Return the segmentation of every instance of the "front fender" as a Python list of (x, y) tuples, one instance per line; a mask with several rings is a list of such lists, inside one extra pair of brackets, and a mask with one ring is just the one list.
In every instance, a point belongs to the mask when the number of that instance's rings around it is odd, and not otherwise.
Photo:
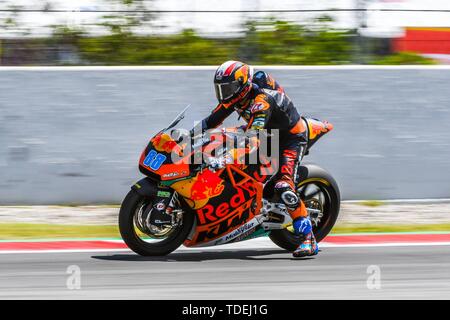
[(139, 181), (134, 184), (131, 188), (131, 189), (135, 191), (142, 196), (147, 197), (155, 197), (157, 194), (158, 189), (155, 181), (154, 181), (148, 177), (145, 177)]

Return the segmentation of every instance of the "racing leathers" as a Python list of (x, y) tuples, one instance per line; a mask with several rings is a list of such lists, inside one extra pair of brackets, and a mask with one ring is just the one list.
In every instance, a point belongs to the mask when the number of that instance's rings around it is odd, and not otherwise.
[(210, 129), (218, 127), (225, 119), (235, 111), (247, 122), (245, 130), (279, 129), (280, 151), (280, 165), (278, 173), (272, 180), (275, 186), (275, 190), (286, 205), (291, 216), (294, 221), (299, 218), (307, 217), (307, 211), (305, 206), (296, 194), (295, 187), (297, 170), (296, 169), (302, 156), (307, 143), (307, 138), (306, 129), (298, 112), (291, 100), (286, 94), (283, 88), (268, 74), (262, 71), (257, 71), (252, 78), (251, 90), (244, 98), (229, 104), (219, 104), (207, 118), (203, 120), (202, 125), (203, 129)]

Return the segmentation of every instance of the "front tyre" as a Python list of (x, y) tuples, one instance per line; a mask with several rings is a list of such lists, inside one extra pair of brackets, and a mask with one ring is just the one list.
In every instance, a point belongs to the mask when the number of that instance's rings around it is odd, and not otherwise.
[(194, 223), (194, 215), (190, 212), (183, 212), (181, 221), (171, 230), (162, 237), (152, 237), (151, 235), (145, 234), (136, 226), (137, 216), (153, 204), (152, 198), (141, 195), (132, 189), (124, 199), (122, 203), (119, 215), (119, 228), (122, 238), (129, 248), (141, 256), (164, 256), (176, 250), (184, 241), (187, 237)]
[[(317, 165), (303, 165), (299, 167), (299, 176), (301, 180), (297, 185), (297, 192), (308, 209), (313, 209), (314, 213), (309, 215), (313, 226), (313, 232), (318, 243), (326, 237), (333, 227), (339, 215), (340, 203), (340, 194), (338, 186), (331, 174)], [(294, 251), (298, 246), (301, 240), (300, 237), (294, 234), (292, 227), (280, 230), (274, 230), (270, 232), (269, 236), (272, 241), (278, 246), (289, 251)]]

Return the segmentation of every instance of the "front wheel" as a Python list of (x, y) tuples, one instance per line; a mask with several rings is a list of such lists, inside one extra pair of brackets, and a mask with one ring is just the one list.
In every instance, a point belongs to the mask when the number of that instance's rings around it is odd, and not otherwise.
[(159, 228), (152, 226), (149, 228), (143, 228), (142, 216), (154, 206), (152, 198), (142, 196), (132, 189), (124, 199), (119, 214), (119, 228), (122, 238), (129, 248), (138, 254), (144, 256), (163, 256), (168, 254), (177, 249), (184, 241), (187, 237), (194, 223), (194, 215), (190, 212), (185, 212), (179, 213), (176, 222), (173, 226), (168, 226), (164, 228)]
[[(336, 182), (332, 176), (325, 170), (315, 165), (303, 165), (299, 167), (299, 173), (300, 181), (297, 186), (297, 192), (307, 208), (312, 212), (310, 216), (313, 227), (313, 232), (318, 242), (322, 241), (326, 237), (333, 227), (338, 217), (340, 206), (340, 193)], [(269, 235), (270, 239), (278, 246), (289, 251), (294, 251), (298, 246), (301, 240), (299, 236), (295, 235), (291, 226), (281, 230), (273, 230)]]

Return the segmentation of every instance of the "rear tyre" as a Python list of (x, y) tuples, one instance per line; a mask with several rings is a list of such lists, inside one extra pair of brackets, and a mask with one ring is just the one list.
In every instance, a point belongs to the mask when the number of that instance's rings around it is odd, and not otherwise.
[(148, 197), (144, 197), (133, 190), (131, 190), (124, 199), (119, 214), (119, 228), (122, 238), (129, 248), (141, 256), (164, 256), (174, 251), (182, 244), (189, 234), (194, 223), (194, 216), (191, 211), (185, 212), (184, 211), (181, 223), (170, 232), (167, 237), (160, 241), (150, 242), (144, 241), (138, 234), (138, 230), (135, 224), (135, 216), (144, 206), (153, 205), (152, 199)]
[[(313, 231), (317, 241), (320, 242), (326, 237), (333, 227), (339, 215), (340, 203), (340, 194), (338, 186), (331, 174), (317, 165), (303, 165), (299, 167), (299, 175), (302, 179), (297, 186), (297, 192), (302, 200), (308, 208), (319, 209), (322, 213), (321, 217), (311, 217), (313, 224)], [(294, 251), (298, 246), (302, 240), (299, 236), (295, 235), (292, 230), (288, 229), (274, 230), (270, 232), (269, 237), (277, 246), (289, 251)]]

